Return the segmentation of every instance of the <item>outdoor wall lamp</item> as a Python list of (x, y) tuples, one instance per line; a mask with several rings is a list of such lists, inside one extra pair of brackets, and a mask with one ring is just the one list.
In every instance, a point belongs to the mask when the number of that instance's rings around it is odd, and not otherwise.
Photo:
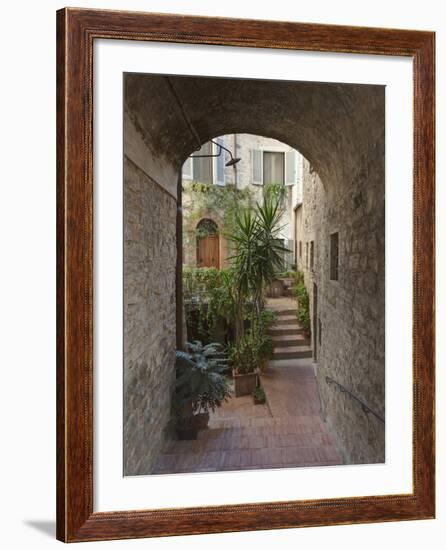
[[(201, 141), (197, 132), (187, 114), (182, 101), (171, 79), (166, 75), (165, 80), (180, 110), (184, 120), (190, 131), (197, 143), (197, 151), (201, 149)], [(223, 148), (230, 156), (231, 157), (229, 161), (225, 163), (226, 167), (233, 166), (239, 162), (242, 158), (234, 157), (231, 151), (222, 145), (212, 140), (211, 143), (215, 144), (219, 149), (217, 154), (206, 154), (190, 155), (190, 158), (211, 158), (220, 157)]]
[(234, 165), (238, 163), (238, 162), (242, 159), (238, 157), (234, 157), (231, 151), (219, 143), (216, 142), (212, 140), (210, 141), (219, 148), (218, 153), (214, 154), (198, 154), (190, 155), (190, 158), (211, 158), (220, 157), (222, 152), (222, 149), (229, 153), (230, 157), (231, 157), (230, 160), (225, 163), (225, 166), (229, 167)]

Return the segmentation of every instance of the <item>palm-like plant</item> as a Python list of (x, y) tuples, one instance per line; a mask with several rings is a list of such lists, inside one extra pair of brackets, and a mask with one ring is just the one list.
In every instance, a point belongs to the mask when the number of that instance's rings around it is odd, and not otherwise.
[(250, 296), (256, 276), (255, 272), (257, 265), (257, 261), (256, 257), (258, 244), (257, 242), (258, 226), (257, 218), (251, 210), (245, 210), (241, 213), (237, 213), (235, 221), (235, 231), (226, 237), (232, 242), (234, 249), (234, 255), (229, 258), (233, 265), (235, 294), (235, 337), (237, 350), (244, 333), (244, 308), (246, 300)]
[(263, 305), (265, 287), (273, 280), (277, 271), (283, 270), (284, 254), (291, 252), (280, 243), (279, 236), (281, 229), (280, 220), (283, 213), (277, 198), (270, 194), (265, 196), (263, 204), (256, 204), (255, 211), (247, 210), (236, 216), (236, 230), (226, 237), (233, 243), (234, 253), (230, 259), (233, 263), (235, 275), (235, 284), (237, 292), (236, 341), (236, 349), (243, 338), (244, 331), (243, 320), (246, 301), (251, 300), (254, 306), (252, 310), (251, 327), (257, 322), (261, 326), (261, 312)]
[(274, 278), (276, 273), (283, 268), (284, 258), (284, 253), (291, 252), (279, 242), (279, 234), (283, 227), (279, 224), (283, 213), (280, 207), (280, 203), (273, 197), (266, 197), (264, 201), (263, 205), (257, 205), (257, 224), (258, 228), (257, 235), (257, 272), (263, 283), (270, 283)]

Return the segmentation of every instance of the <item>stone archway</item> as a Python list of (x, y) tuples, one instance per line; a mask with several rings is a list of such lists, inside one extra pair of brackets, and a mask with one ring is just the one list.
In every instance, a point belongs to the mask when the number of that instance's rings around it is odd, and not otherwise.
[(202, 144), (219, 135), (235, 133), (247, 133), (274, 138), (295, 148), (307, 158), (326, 185), (331, 186), (345, 179), (351, 179), (353, 173), (361, 167), (368, 152), (384, 139), (382, 122), (384, 117), (383, 87), (348, 84), (335, 84), (266, 80), (249, 80), (224, 78), (168, 77), (157, 75), (127, 74), (125, 78), (125, 130), (126, 150), (140, 167), (148, 169), (159, 182), (176, 195), (177, 174), (186, 158)]
[[(366, 418), (359, 429), (350, 423), (345, 403), (325, 383), (327, 371), (334, 378), (355, 383), (360, 396), (366, 395), (372, 407), (382, 413), (384, 405), (384, 332), (384, 278), (377, 278), (375, 273), (384, 273), (384, 214), (376, 216), (374, 208), (384, 200), (384, 87), (377, 86), (265, 80), (126, 74), (124, 80), (124, 200), (130, 207), (124, 210), (129, 230), (125, 237), (124, 256), (124, 300), (126, 315), (126, 345), (133, 350), (124, 360), (124, 393), (141, 384), (144, 389), (124, 412), (124, 439), (136, 441), (135, 448), (125, 454), (125, 473), (132, 474), (148, 472), (154, 459), (154, 449), (162, 444), (162, 429), (169, 419), (169, 392), (174, 370), (174, 351), (182, 328), (181, 261), (181, 168), (187, 157), (208, 140), (224, 134), (247, 133), (274, 138), (300, 151), (311, 164), (311, 175), (321, 191), (310, 200), (324, 200), (324, 226), (313, 228), (317, 259), (325, 262), (321, 269), (322, 285), (318, 284), (318, 308), (323, 311), (323, 346), (318, 352), (318, 378), (328, 420), (333, 427), (340, 418), (344, 423), (338, 437), (348, 448), (347, 455), (361, 461), (376, 462), (380, 453), (372, 446), (375, 435)], [(326, 265), (330, 233), (339, 232), (340, 281), (329, 281)], [(333, 365), (328, 363), (325, 350), (332, 346)], [(157, 414), (149, 416), (144, 413), (155, 402)], [(374, 395), (368, 396), (368, 387), (374, 387)], [(338, 309), (337, 319), (329, 312)], [(337, 342), (342, 342), (342, 349), (336, 350)]]

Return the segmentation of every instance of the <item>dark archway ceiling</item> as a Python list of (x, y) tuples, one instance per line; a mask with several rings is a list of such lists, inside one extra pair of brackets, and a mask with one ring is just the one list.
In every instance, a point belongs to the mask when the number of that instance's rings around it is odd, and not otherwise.
[(184, 117), (183, 110), (195, 129), (202, 143), (216, 136), (231, 133), (248, 133), (271, 137), (288, 144), (298, 150), (309, 160), (324, 182), (334, 182), (340, 178), (353, 177), (360, 168), (371, 147), (384, 138), (385, 86), (344, 84), (334, 84), (268, 80), (252, 80), (219, 78), (126, 74), (125, 83), (125, 104), (128, 113), (139, 130), (152, 154), (159, 156), (179, 169), (184, 161), (197, 147), (197, 140)]

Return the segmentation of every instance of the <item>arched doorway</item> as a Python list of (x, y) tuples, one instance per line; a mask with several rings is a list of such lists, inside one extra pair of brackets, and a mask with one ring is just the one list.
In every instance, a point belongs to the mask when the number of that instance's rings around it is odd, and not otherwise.
[(220, 248), (218, 228), (217, 224), (212, 219), (205, 218), (198, 223), (196, 229), (196, 257), (197, 267), (211, 267), (220, 268)]

